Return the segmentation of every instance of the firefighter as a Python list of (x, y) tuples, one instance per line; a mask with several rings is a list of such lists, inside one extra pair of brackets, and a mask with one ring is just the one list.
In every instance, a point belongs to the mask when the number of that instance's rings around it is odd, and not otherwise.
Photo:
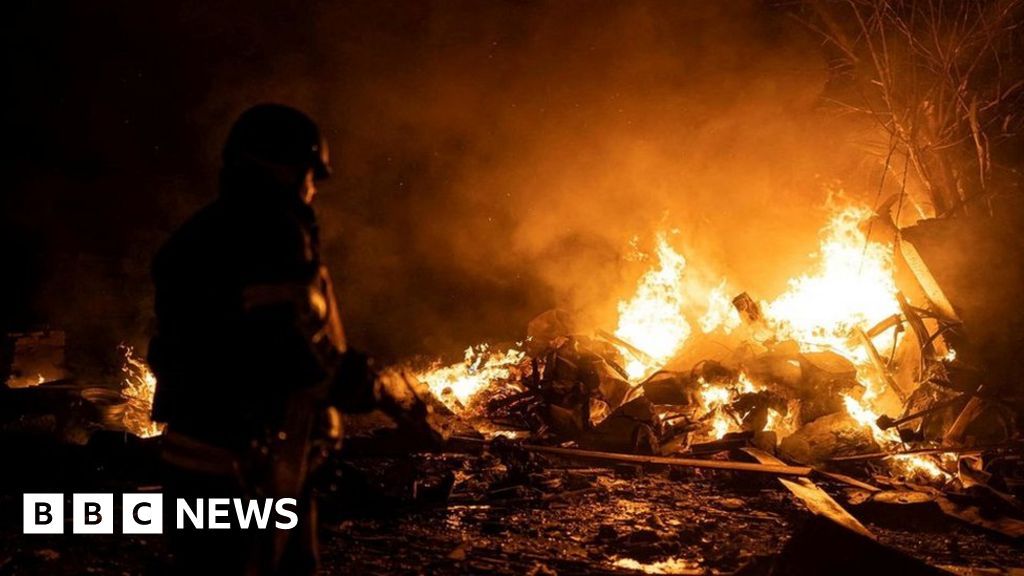
[(148, 358), (157, 379), (152, 418), (167, 425), (162, 447), (169, 523), (175, 523), (174, 499), (185, 498), (195, 506), (196, 498), (297, 499), (299, 523), (293, 530), (181, 530), (168, 526), (175, 573), (258, 574), (311, 574), (316, 570), (315, 509), (308, 478), (321, 441), (336, 442), (340, 437), (340, 414), (382, 408), (405, 424), (437, 438), (442, 435), (427, 404), (423, 387), (405, 372), (375, 370), (371, 361), (347, 347), (329, 274), (321, 262), (316, 218), (311, 206), (319, 184), (331, 174), (327, 145), (314, 122), (295, 108), (267, 103), (247, 110), (235, 123), (224, 146), (219, 196), (182, 226), (157, 254), (153, 267), (157, 327)]

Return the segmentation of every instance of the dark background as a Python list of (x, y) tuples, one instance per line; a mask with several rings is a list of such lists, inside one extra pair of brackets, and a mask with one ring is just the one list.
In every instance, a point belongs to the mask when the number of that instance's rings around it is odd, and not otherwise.
[(32, 2), (9, 6), (3, 26), (7, 102), (2, 118), (8, 146), (0, 244), (6, 290), (0, 320), (8, 330), (44, 326), (66, 329), (85, 357), (103, 357), (121, 340), (144, 346), (150, 327), (149, 259), (174, 228), (214, 195), (220, 147), (234, 117), (254, 102), (277, 101), (298, 106), (320, 121), (332, 147), (336, 176), (323, 187), (318, 201), (328, 262), (336, 277), (348, 330), (354, 343), (392, 360), (415, 353), (443, 354), (480, 341), (520, 338), (530, 317), (555, 304), (579, 311), (596, 325), (610, 326), (616, 299), (630, 292), (638, 271), (623, 259), (634, 235), (643, 246), (657, 230), (678, 229), (673, 242), (688, 255), (693, 273), (769, 296), (806, 263), (830, 193), (869, 197), (876, 168), (857, 147), (872, 141), (866, 127), (819, 112), (820, 96), (828, 80), (820, 42), (783, 12), (757, 2), (406, 2)]

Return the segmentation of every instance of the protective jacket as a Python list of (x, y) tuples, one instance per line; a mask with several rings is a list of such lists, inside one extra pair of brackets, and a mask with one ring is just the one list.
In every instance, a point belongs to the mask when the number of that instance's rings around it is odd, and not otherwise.
[(276, 434), (286, 424), (296, 396), (325, 401), (351, 413), (373, 409), (373, 378), (354, 354), (348, 354), (331, 280), (320, 259), (316, 221), (312, 209), (294, 196), (269, 187), (263, 179), (239, 179), (224, 181), (221, 196), (186, 223), (158, 253), (153, 268), (157, 333), (150, 344), (149, 361), (158, 381), (153, 410), (154, 419), (168, 424), (169, 431), (230, 450), (244, 449), (264, 436)]

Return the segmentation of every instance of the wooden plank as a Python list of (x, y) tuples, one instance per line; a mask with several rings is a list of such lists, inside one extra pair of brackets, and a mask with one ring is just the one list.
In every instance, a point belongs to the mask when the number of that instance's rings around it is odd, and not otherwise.
[(802, 466), (776, 465), (769, 465), (730, 461), (649, 456), (595, 451), (567, 448), (531, 445), (522, 445), (523, 449), (533, 452), (572, 458), (642, 464), (675, 466), (770, 474), (785, 476), (808, 476), (811, 472), (811, 468)]
[[(537, 445), (524, 444), (519, 447), (527, 451), (572, 459), (653, 465), (660, 465), (770, 474), (774, 475), (802, 477), (808, 476), (812, 471), (811, 467), (780, 464), (768, 465), (745, 462), (653, 456), (597, 451)], [(481, 448), (487, 445), (487, 441), (475, 438), (453, 437), (450, 441), (450, 448), (457, 448), (459, 444), (468, 445)]]

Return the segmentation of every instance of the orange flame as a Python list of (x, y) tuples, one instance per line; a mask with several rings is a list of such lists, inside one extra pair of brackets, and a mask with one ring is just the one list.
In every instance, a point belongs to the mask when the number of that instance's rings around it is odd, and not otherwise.
[(710, 291), (707, 298), (707, 308), (705, 314), (700, 317), (699, 322), (702, 332), (706, 334), (719, 329), (726, 334), (729, 334), (740, 325), (742, 321), (734, 305), (727, 289), (726, 281), (722, 282)]
[(869, 241), (858, 225), (872, 214), (867, 208), (848, 207), (835, 214), (823, 230), (824, 236), (818, 252), (819, 260), (814, 273), (801, 275), (789, 281), (789, 289), (776, 299), (763, 305), (765, 317), (779, 339), (796, 340), (804, 351), (830, 349), (859, 364), (865, 364), (869, 361), (863, 349), (850, 335), (855, 328), (866, 329), (900, 311), (894, 278), (891, 246)]
[[(896, 450), (900, 448), (901, 442), (898, 432), (893, 428), (883, 430), (877, 426), (876, 422), (879, 416), (861, 402), (848, 395), (843, 395), (843, 399), (846, 410), (851, 417), (861, 425), (869, 429), (875, 442), (885, 449)], [(922, 476), (931, 480), (949, 480), (950, 476), (932, 459), (924, 455), (897, 455), (888, 460), (895, 470), (909, 477)]]
[[(766, 325), (776, 340), (795, 340), (803, 351), (831, 350), (851, 360), (858, 369), (858, 378), (866, 390), (859, 401), (850, 395), (843, 398), (847, 412), (884, 446), (893, 449), (900, 443), (896, 430), (882, 431), (875, 424), (877, 417), (869, 402), (878, 395), (879, 380), (861, 343), (852, 337), (855, 330), (866, 330), (900, 311), (893, 271), (892, 245), (870, 241), (859, 227), (873, 213), (864, 207), (848, 207), (837, 211), (823, 229), (815, 267), (809, 272), (790, 279), (788, 290), (773, 300), (761, 303)], [(686, 259), (670, 245), (665, 233), (657, 234), (656, 263), (639, 278), (634, 295), (618, 302), (618, 321), (615, 336), (633, 346), (617, 346), (627, 360), (626, 370), (630, 379), (637, 382), (664, 365), (683, 349), (692, 333), (687, 313), (697, 320), (702, 332), (732, 332), (741, 322), (725, 282), (702, 292), (706, 307), (698, 313), (691, 300), (702, 298), (692, 285), (687, 289), (685, 275)], [(510, 367), (523, 361), (523, 353), (513, 349), (503, 353), (490, 352), (485, 345), (467, 349), (464, 362), (450, 366), (436, 366), (418, 375), (438, 397), (459, 414), (483, 388), (508, 377)], [(740, 394), (762, 389), (741, 374), (735, 383), (701, 383), (700, 398), (705, 414), (715, 412), (710, 422), (711, 434), (718, 438), (739, 428), (737, 421), (723, 409)], [(903, 456), (889, 460), (896, 470), (939, 480), (949, 476), (932, 460), (922, 456)], [(785, 416), (770, 409), (767, 429), (783, 433), (793, 430), (793, 409)], [(891, 329), (875, 337), (892, 341)]]
[(615, 336), (631, 344), (649, 356), (643, 359), (623, 346), (622, 352), (630, 359), (625, 369), (631, 380), (638, 380), (660, 367), (674, 356), (684, 345), (691, 332), (691, 328), (684, 315), (683, 271), (686, 265), (686, 259), (673, 249), (664, 234), (658, 234), (656, 251), (658, 264), (650, 269), (639, 279), (636, 291), (631, 298), (618, 303), (619, 318)]
[[(862, 345), (850, 336), (855, 329), (866, 330), (890, 316), (900, 312), (894, 275), (891, 245), (870, 241), (860, 229), (860, 224), (872, 215), (871, 211), (861, 207), (848, 207), (837, 212), (823, 230), (823, 238), (818, 252), (819, 262), (813, 274), (805, 274), (790, 280), (788, 290), (770, 303), (762, 304), (766, 318), (778, 339), (794, 339), (804, 351), (829, 349), (851, 360), (858, 367), (858, 379), (866, 390), (860, 401), (849, 395), (842, 396), (846, 411), (861, 425), (869, 429), (876, 442), (887, 449), (897, 449), (902, 445), (896, 429), (882, 430), (875, 424), (878, 416), (868, 402), (879, 395), (877, 376)], [(948, 479), (948, 475), (931, 460), (923, 456), (902, 456), (889, 460), (895, 469), (910, 476), (921, 475), (933, 480)]]
[[(733, 382), (723, 383), (710, 383), (701, 379), (699, 394), (701, 412), (705, 414), (711, 414), (709, 439), (722, 439), (727, 433), (741, 431), (740, 422), (726, 411), (726, 407), (733, 403), (743, 394), (749, 394), (766, 390), (764, 386), (755, 383), (742, 371)], [(785, 416), (774, 409), (768, 408), (768, 421), (764, 427), (764, 431), (775, 431), (780, 434), (791, 432), (793, 425), (793, 413), (791, 409)]]
[(160, 435), (163, 430), (163, 426), (152, 421), (150, 417), (152, 402), (156, 387), (156, 377), (142, 358), (135, 355), (132, 347), (122, 343), (119, 347), (123, 355), (122, 371), (125, 375), (122, 384), (121, 394), (128, 402), (127, 408), (124, 419), (125, 428), (139, 437), (146, 438)]
[(466, 348), (462, 362), (449, 365), (435, 363), (428, 368), (416, 373), (417, 378), (429, 388), (432, 394), (456, 414), (463, 414), (477, 395), (495, 383), (510, 378), (512, 368), (521, 363), (525, 357), (525, 352), (516, 348), (511, 348), (503, 352), (492, 352), (486, 343), (477, 346)]

